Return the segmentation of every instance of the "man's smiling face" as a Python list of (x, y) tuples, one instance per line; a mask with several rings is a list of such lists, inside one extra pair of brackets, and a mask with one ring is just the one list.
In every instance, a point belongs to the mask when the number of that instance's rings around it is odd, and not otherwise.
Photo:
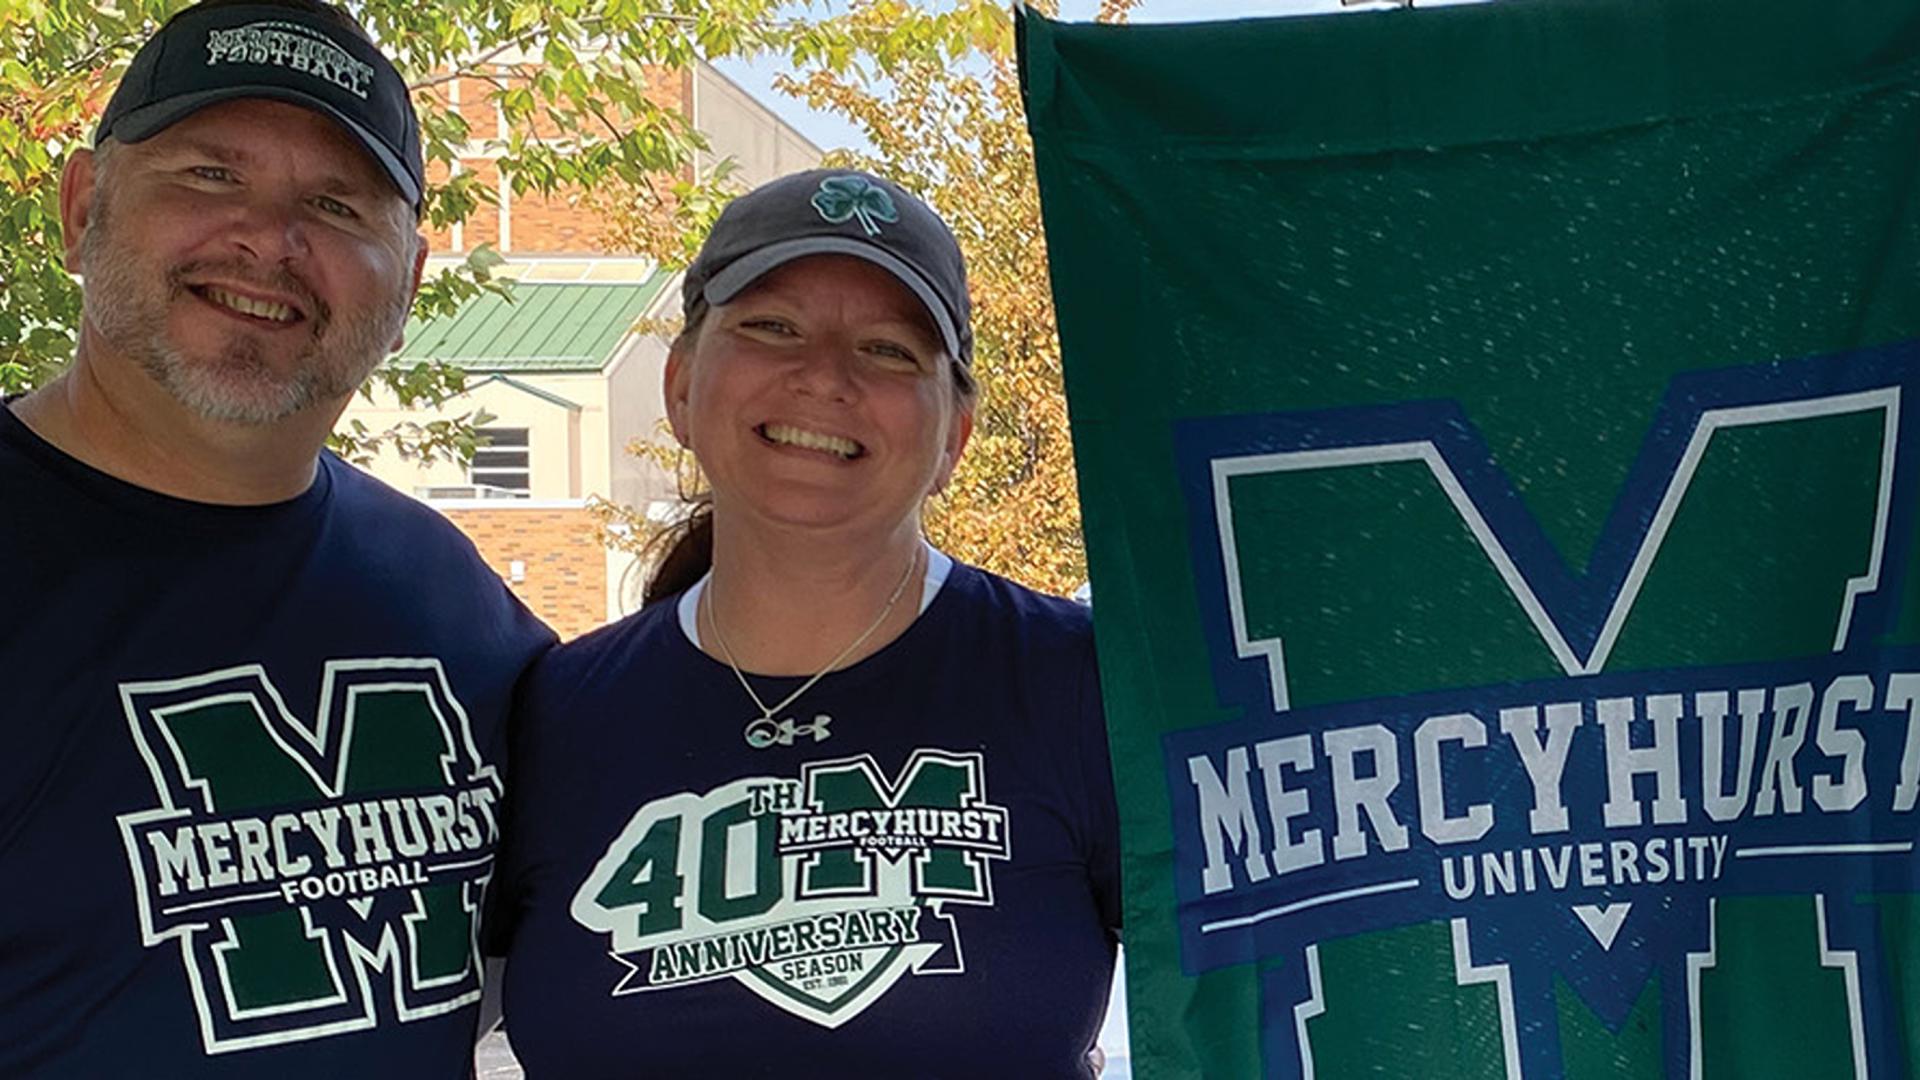
[(343, 401), (398, 342), (418, 279), (422, 248), (406, 201), (354, 140), (334, 122), (307, 108), (263, 99), (241, 99), (208, 107), (139, 143), (116, 145), (93, 160), (79, 203), (87, 208), (83, 221), (69, 223), (71, 264), (84, 276), (84, 332), (113, 357), (137, 363), (186, 409), (206, 419), (247, 424), (272, 424), (315, 405)]

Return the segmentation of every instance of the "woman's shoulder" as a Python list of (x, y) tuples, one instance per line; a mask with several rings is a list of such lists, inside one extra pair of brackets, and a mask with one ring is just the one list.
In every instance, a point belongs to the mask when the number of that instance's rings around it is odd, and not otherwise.
[(955, 607), (973, 619), (1001, 624), (1002, 630), (1015, 632), (1030, 645), (1040, 645), (1050, 641), (1067, 648), (1090, 648), (1093, 630), (1090, 607), (1071, 599), (1044, 593), (1000, 575), (956, 561), (946, 585), (954, 590)]

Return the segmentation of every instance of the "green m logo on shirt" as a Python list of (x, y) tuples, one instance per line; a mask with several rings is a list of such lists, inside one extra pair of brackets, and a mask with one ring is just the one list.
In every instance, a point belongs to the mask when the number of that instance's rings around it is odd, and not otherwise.
[(638, 809), (576, 892), (571, 911), (578, 924), (609, 937), (613, 958), (628, 969), (615, 996), (733, 978), (774, 1006), (828, 1028), (840, 1026), (880, 998), (905, 975), (963, 974), (957, 933), (945, 904), (993, 905), (991, 862), (1010, 857), (1008, 811), (987, 801), (982, 755), (923, 748), (914, 752), (896, 777), (885, 774), (870, 755), (805, 764), (798, 779), (761, 777), (738, 780), (703, 794), (679, 793)]
[(498, 837), (499, 777), (479, 755), (469, 722), (437, 659), (345, 659), (327, 663), (313, 721), (294, 716), (263, 666), (245, 665), (174, 680), (121, 684), (120, 694), (136, 747), (147, 764), (160, 805), (119, 818), (138, 900), (143, 945), (176, 944), (208, 1053), (223, 1053), (368, 1029), (381, 1023), (382, 999), (401, 1022), (446, 1014), (478, 1001), (481, 987), (475, 928)]

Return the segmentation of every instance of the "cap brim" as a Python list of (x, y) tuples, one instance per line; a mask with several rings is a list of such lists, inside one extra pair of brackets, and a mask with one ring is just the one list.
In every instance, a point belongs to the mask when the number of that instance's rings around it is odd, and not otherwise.
[(818, 254), (844, 254), (861, 259), (890, 272), (919, 299), (930, 315), (950, 356), (965, 368), (969, 359), (961, 350), (959, 332), (937, 291), (909, 264), (888, 252), (853, 238), (834, 236), (809, 236), (769, 244), (734, 260), (709, 279), (701, 292), (708, 303), (716, 306), (728, 302), (768, 272), (797, 259)]
[(228, 86), (178, 95), (137, 108), (116, 119), (108, 133), (121, 142), (132, 143), (142, 141), (155, 135), (197, 111), (224, 101), (247, 98), (261, 98), (282, 101), (312, 109), (341, 125), (377, 162), (411, 207), (418, 207), (422, 200), (421, 188), (399, 157), (368, 129), (321, 98), (292, 88), (270, 85)]

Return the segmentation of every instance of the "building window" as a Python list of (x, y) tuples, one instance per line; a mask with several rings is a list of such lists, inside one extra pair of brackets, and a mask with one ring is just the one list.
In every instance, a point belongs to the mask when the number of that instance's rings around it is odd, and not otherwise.
[(484, 492), (509, 493), (517, 497), (527, 497), (530, 493), (530, 465), (529, 432), (528, 428), (481, 427), (476, 429), (480, 444), (473, 457), (470, 468), (470, 482)]

